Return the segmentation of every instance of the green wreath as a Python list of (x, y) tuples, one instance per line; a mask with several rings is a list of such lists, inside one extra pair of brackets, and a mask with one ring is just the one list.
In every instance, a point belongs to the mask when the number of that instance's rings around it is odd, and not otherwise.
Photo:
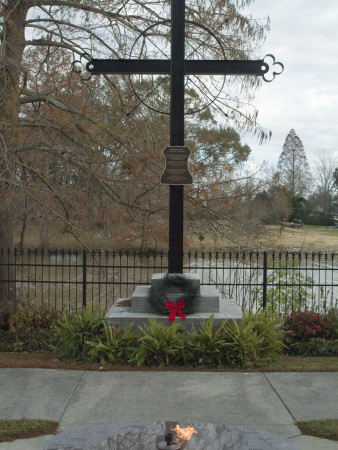
[(185, 304), (185, 308), (181, 311), (188, 314), (193, 312), (194, 303), (199, 294), (199, 288), (195, 285), (191, 279), (179, 274), (166, 274), (164, 278), (157, 283), (153, 283), (150, 289), (149, 296), (149, 301), (153, 309), (157, 312), (168, 315), (169, 311), (164, 307), (168, 300), (167, 297), (167, 290), (171, 287), (177, 287), (184, 293), (176, 300), (182, 299)]

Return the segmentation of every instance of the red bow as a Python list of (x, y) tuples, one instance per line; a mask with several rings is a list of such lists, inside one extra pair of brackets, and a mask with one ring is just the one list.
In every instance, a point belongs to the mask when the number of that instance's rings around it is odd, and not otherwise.
[(169, 300), (167, 302), (164, 307), (171, 310), (169, 314), (169, 321), (174, 322), (176, 316), (180, 317), (182, 319), (186, 319), (186, 315), (180, 310), (185, 308), (185, 303), (183, 299), (179, 299), (177, 303), (175, 304)]

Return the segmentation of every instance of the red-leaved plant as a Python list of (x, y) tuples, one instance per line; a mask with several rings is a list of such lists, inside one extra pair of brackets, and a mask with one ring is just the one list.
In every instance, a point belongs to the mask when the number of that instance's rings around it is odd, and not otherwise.
[(47, 304), (28, 301), (25, 303), (19, 303), (15, 308), (10, 317), (10, 331), (16, 333), (25, 332), (35, 330), (49, 330), (55, 328), (59, 319), (61, 318), (62, 314), (53, 307)]
[(1, 308), (0, 309), (0, 331), (2, 331), (7, 332), (10, 328), (10, 317), (12, 313), (12, 308), (7, 305)]
[(51, 306), (45, 303), (40, 304), (28, 301), (24, 303), (20, 302), (17, 304), (6, 305), (0, 309), (0, 351), (24, 351), (49, 350), (57, 331), (58, 322), (61, 317), (61, 313)]
[(318, 313), (311, 311), (307, 311), (303, 312), (293, 312), (283, 320), (283, 327), (288, 337), (295, 341), (305, 341), (311, 338), (328, 339), (333, 338), (335, 323), (328, 315)]

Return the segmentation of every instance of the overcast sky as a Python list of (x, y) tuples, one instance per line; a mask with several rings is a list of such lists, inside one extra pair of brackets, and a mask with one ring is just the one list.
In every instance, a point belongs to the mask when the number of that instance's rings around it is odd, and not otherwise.
[(260, 146), (253, 140), (243, 139), (252, 149), (252, 158), (258, 163), (265, 161), (275, 165), (281, 152), (287, 133), (293, 128), (303, 142), (305, 151), (310, 164), (321, 149), (338, 158), (338, 0), (257, 0), (248, 8), (254, 18), (270, 16), (271, 27), (261, 51), (263, 56), (269, 52), (285, 65), (284, 73), (278, 76), (270, 83), (263, 83), (256, 96), (254, 103), (259, 110), (258, 121), (266, 128), (272, 131), (272, 140)]

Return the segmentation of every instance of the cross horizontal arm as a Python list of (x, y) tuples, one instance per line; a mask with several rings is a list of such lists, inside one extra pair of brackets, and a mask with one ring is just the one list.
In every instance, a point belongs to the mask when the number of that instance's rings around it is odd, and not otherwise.
[(204, 61), (194, 60), (189, 60), (185, 62), (185, 74), (188, 75), (192, 74), (199, 75), (205, 75), (209, 74), (220, 75), (251, 75), (259, 75), (263, 76), (268, 70), (268, 65), (262, 60), (208, 60)]
[(88, 62), (86, 67), (89, 72), (93, 74), (170, 74), (170, 60), (140, 60), (108, 59), (93, 59)]
[[(269, 66), (262, 60), (185, 60), (185, 75), (227, 75), (258, 75), (262, 76), (268, 72)], [(159, 59), (153, 60), (135, 60), (113, 59), (93, 59), (87, 63), (87, 70), (92, 74), (170, 74), (171, 66), (171, 61)]]

